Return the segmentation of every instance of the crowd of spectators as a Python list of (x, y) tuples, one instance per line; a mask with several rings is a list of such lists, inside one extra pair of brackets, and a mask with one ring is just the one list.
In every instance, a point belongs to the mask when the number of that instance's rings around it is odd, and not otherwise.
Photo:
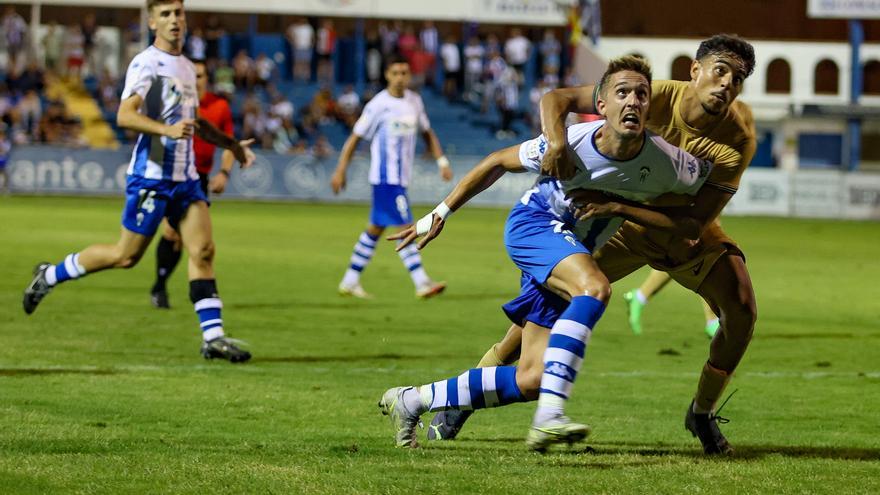
[[(284, 34), (290, 50), (284, 54), (252, 54), (240, 48), (227, 60), (221, 55), (221, 41), (227, 34), (219, 17), (211, 14), (197, 25), (191, 25), (184, 49), (189, 58), (207, 61), (213, 91), (230, 100), (241, 138), (254, 138), (259, 146), (282, 153), (310, 152), (320, 156), (334, 153), (326, 130), (335, 126), (334, 136), (351, 129), (365, 103), (383, 87), (384, 60), (397, 53), (409, 60), (414, 91), (432, 91), (446, 98), (450, 104), (469, 106), (500, 140), (539, 129), (537, 104), (543, 94), (556, 87), (578, 83), (570, 70), (562, 71), (563, 49), (558, 30), (548, 29), (531, 39), (519, 28), (510, 28), (502, 40), (494, 30), (481, 35), (474, 25), (462, 31), (470, 34), (441, 34), (433, 22), (378, 21), (364, 33), (363, 74), (366, 89), (359, 95), (350, 83), (340, 90), (334, 68), (340, 37), (332, 19), (294, 18)], [(6, 8), (2, 21), (6, 54), (5, 83), (0, 86), (0, 115), (15, 141), (82, 145), (80, 121), (70, 115), (63, 103), (47, 99), (43, 91), (46, 74), (83, 81), (111, 123), (119, 104), (124, 74), (113, 75), (102, 60), (94, 14), (84, 15), (81, 21), (61, 27), (52, 21), (42, 31), (39, 50), (28, 50), (28, 26), (12, 6)], [(125, 67), (141, 46), (143, 34), (138, 18), (121, 28), (120, 67)], [(291, 98), (290, 88), (308, 88), (312, 96)], [(35, 52), (43, 54), (38, 65)], [(133, 137), (120, 132), (122, 140)]]

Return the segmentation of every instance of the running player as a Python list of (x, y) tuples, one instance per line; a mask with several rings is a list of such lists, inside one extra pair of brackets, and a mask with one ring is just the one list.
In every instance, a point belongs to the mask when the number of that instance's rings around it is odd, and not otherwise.
[[(385, 75), (389, 86), (379, 93), (365, 106), (362, 114), (355, 124), (352, 133), (343, 146), (336, 169), (331, 179), (333, 194), (339, 194), (346, 186), (346, 172), (354, 152), (361, 139), (371, 140), (371, 163), (368, 180), (372, 186), (372, 208), (368, 225), (355, 244), (349, 266), (338, 288), (340, 295), (367, 298), (371, 296), (361, 287), (360, 276), (372, 258), (379, 238), (388, 226), (409, 226), (412, 220), (407, 191), (415, 155), (416, 135), (420, 130), (437, 164), (443, 181), (450, 181), (453, 174), (448, 160), (443, 154), (439, 141), (430, 126), (421, 97), (408, 89), (411, 76), (409, 64), (403, 57), (393, 56), (389, 59)], [(413, 246), (397, 252), (414, 282), (417, 298), (429, 298), (444, 292), (446, 283), (432, 281), (422, 266), (420, 254)]]
[[(170, 309), (167, 289), (167, 281), (178, 264), (181, 257), (182, 244), (179, 233), (170, 226), (164, 219), (162, 225), (162, 234), (156, 247), (156, 279), (151, 289), (151, 303), (155, 308)], [(221, 156), (221, 168), (214, 178), (208, 179), (213, 166), (214, 154), (216, 146), (205, 141), (197, 135), (193, 139), (193, 150), (195, 154), (195, 166), (199, 176), (200, 187), (207, 198), (210, 193), (223, 194), (234, 163), (234, 156), (230, 150), (224, 150)], [(231, 136), (234, 132), (232, 115), (228, 102), (223, 98), (208, 90), (208, 76), (206, 64), (201, 60), (193, 60), (196, 72), (196, 83), (199, 100), (199, 115), (224, 133)]]
[(133, 267), (144, 254), (163, 217), (179, 232), (189, 255), (190, 296), (199, 319), (203, 338), (201, 353), (206, 358), (220, 358), (235, 362), (247, 361), (252, 356), (225, 336), (221, 315), (222, 303), (218, 295), (213, 266), (214, 248), (207, 200), (201, 188), (193, 159), (193, 133), (206, 141), (230, 150), (244, 168), (255, 159), (247, 141), (237, 142), (197, 115), (198, 105), (195, 67), (181, 53), (186, 26), (184, 7), (180, 0), (147, 0), (149, 28), (155, 32), (155, 43), (133, 58), (129, 66), (117, 118), (117, 125), (140, 132), (127, 174), (126, 203), (123, 210), (121, 235), (116, 244), (97, 244), (70, 255), (56, 265), (41, 263), (36, 267), (33, 279), (24, 292), (23, 308), (30, 315), (55, 285), (106, 269)]
[[(541, 177), (513, 209), (505, 227), (505, 243), (512, 260), (523, 272), (523, 277), (565, 296), (562, 315), (544, 335), (532, 334), (523, 349), (523, 362), (541, 363), (542, 375), (536, 384), (525, 384), (515, 367), (473, 369), (458, 377), (419, 387), (397, 387), (387, 390), (379, 404), (383, 413), (391, 415), (397, 429), (398, 446), (415, 445), (414, 431), (419, 415), (430, 410), (487, 408), (537, 397), (538, 407), (526, 441), (531, 449), (542, 451), (554, 443), (578, 441), (588, 435), (588, 427), (569, 420), (563, 410), (583, 360), (589, 338), (610, 297), (610, 285), (591, 257), (591, 252), (607, 240), (627, 218), (649, 215), (669, 231), (685, 235), (665, 214), (643, 210), (635, 201), (651, 200), (665, 193), (695, 194), (709, 173), (710, 165), (671, 145), (658, 136), (646, 132), (644, 125), (650, 102), (650, 69), (643, 59), (631, 56), (611, 61), (602, 79), (597, 108), (607, 120), (575, 125), (568, 129), (568, 139), (578, 159), (575, 177), (561, 183), (553, 177)], [(465, 177), (443, 203), (414, 226), (388, 239), (403, 239), (402, 248), (424, 233), (426, 237), (419, 243), (420, 249), (440, 233), (447, 216), (476, 194), (490, 186), (506, 172), (539, 171), (547, 142), (541, 135), (534, 140), (490, 154)], [(565, 194), (589, 188), (588, 196), (595, 199), (599, 189), (620, 197), (616, 211), (607, 210), (577, 222)]]
[[(649, 275), (638, 288), (625, 292), (623, 298), (627, 308), (628, 322), (632, 331), (636, 335), (641, 335), (643, 330), (641, 319), (642, 312), (649, 301), (673, 279), (667, 272), (652, 269)], [(720, 320), (705, 300), (701, 299), (705, 320), (704, 332), (711, 340), (720, 326)]]
[[(701, 232), (698, 243), (626, 221), (594, 258), (612, 283), (645, 265), (669, 273), (678, 283), (702, 296), (720, 317), (721, 327), (711, 342), (709, 358), (703, 367), (694, 398), (686, 412), (685, 427), (700, 440), (706, 454), (732, 453), (733, 449), (718, 427), (715, 406), (749, 344), (757, 316), (755, 297), (742, 252), (731, 238), (722, 231), (716, 219), (736, 190), (741, 176), (753, 157), (756, 147), (753, 118), (748, 106), (735, 100), (754, 67), (754, 50), (750, 44), (738, 36), (721, 34), (711, 37), (700, 44), (691, 67), (690, 82), (655, 81), (652, 86), (652, 110), (646, 125), (670, 142), (714, 163), (714, 168), (692, 205), (686, 209), (690, 222)], [(541, 101), (542, 124), (549, 143), (542, 170), (560, 177), (570, 176), (570, 149), (565, 140), (564, 119), (568, 112), (593, 113), (595, 108), (593, 98), (596, 87), (586, 86), (551, 91)], [(504, 339), (487, 351), (478, 366), (495, 366), (512, 362), (523, 338), (521, 323), (515, 321)], [(435, 415), (428, 438), (451, 439), (457, 435), (470, 413), (452, 411)]]

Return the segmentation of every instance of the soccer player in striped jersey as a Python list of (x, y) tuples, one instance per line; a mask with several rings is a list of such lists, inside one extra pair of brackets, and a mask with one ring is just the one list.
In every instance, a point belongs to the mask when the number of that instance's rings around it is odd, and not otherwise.
[[(156, 279), (150, 291), (152, 305), (157, 308), (166, 309), (170, 308), (167, 290), (167, 281), (178, 264), (181, 257), (182, 245), (179, 233), (170, 226), (164, 219), (162, 225), (162, 234), (156, 246)], [(220, 170), (213, 178), (209, 178), (213, 165), (216, 146), (195, 135), (193, 139), (193, 149), (195, 156), (195, 166), (199, 176), (200, 187), (207, 198), (209, 193), (223, 194), (235, 159), (231, 151), (225, 149), (221, 156)], [(231, 136), (234, 132), (232, 114), (228, 103), (225, 99), (209, 90), (208, 74), (205, 62), (201, 60), (192, 60), (196, 73), (196, 82), (199, 99), (199, 115), (223, 132)]]
[[(371, 162), (368, 179), (372, 187), (372, 207), (368, 226), (360, 235), (350, 258), (350, 263), (338, 288), (341, 295), (369, 298), (369, 294), (361, 287), (360, 276), (372, 258), (379, 238), (388, 226), (409, 226), (413, 221), (406, 189), (410, 181), (416, 146), (416, 135), (421, 132), (439, 168), (440, 175), (445, 182), (451, 180), (453, 174), (448, 160), (443, 154), (439, 141), (431, 128), (421, 97), (408, 88), (411, 76), (408, 62), (400, 56), (394, 56), (389, 59), (385, 75), (389, 85), (368, 102), (341, 151), (337, 167), (331, 178), (331, 186), (334, 194), (339, 194), (346, 186), (346, 172), (358, 143), (363, 139), (371, 140)], [(441, 293), (446, 287), (445, 283), (432, 281), (423, 268), (420, 255), (414, 247), (407, 247), (397, 252), (409, 272), (419, 298), (429, 298)]]
[(128, 169), (125, 206), (123, 210), (121, 235), (116, 244), (96, 244), (68, 256), (58, 264), (40, 263), (35, 270), (34, 277), (24, 292), (23, 308), (30, 315), (54, 286), (105, 269), (133, 267), (139, 261), (164, 217), (180, 233), (189, 257), (190, 298), (199, 319), (203, 342), (200, 353), (206, 358), (220, 358), (235, 362), (247, 361), (252, 356), (225, 336), (221, 314), (222, 303), (218, 295), (213, 266), (214, 251), (208, 202), (201, 188), (194, 163), (193, 134), (197, 134), (206, 141), (230, 150), (244, 168), (255, 159), (247, 141), (237, 142), (197, 115), (198, 105), (195, 67), (181, 53), (187, 25), (182, 0), (147, 0), (148, 22), (155, 35), (155, 43), (136, 56), (129, 65), (117, 119), (119, 126), (140, 132)]
[[(510, 257), (526, 278), (566, 297), (570, 301), (548, 332), (531, 332), (523, 343), (520, 366), (542, 369), (538, 388), (511, 366), (472, 369), (459, 376), (418, 387), (394, 387), (385, 392), (379, 404), (383, 413), (391, 416), (397, 430), (398, 446), (415, 446), (415, 427), (422, 413), (449, 409), (472, 410), (538, 398), (537, 408), (526, 442), (531, 449), (542, 451), (554, 443), (579, 441), (589, 434), (588, 426), (571, 421), (563, 411), (583, 361), (589, 339), (610, 298), (610, 284), (592, 258), (592, 252), (609, 239), (626, 219), (648, 216), (664, 231), (693, 235), (660, 211), (647, 210), (640, 204), (666, 193), (693, 195), (700, 189), (712, 166), (644, 130), (650, 102), (650, 68), (645, 60), (630, 56), (611, 61), (600, 83), (599, 110), (606, 120), (571, 126), (566, 132), (579, 168), (572, 178), (562, 181), (542, 175), (509, 214), (505, 230), (505, 243)], [(410, 228), (390, 237), (403, 239), (402, 247), (412, 242), (417, 236), (427, 234), (419, 243), (420, 249), (441, 232), (447, 216), (508, 172), (528, 171), (539, 174), (548, 143), (543, 136), (489, 155), (464, 177), (444, 202)], [(592, 218), (577, 219), (567, 196), (586, 188), (590, 198), (602, 191), (616, 196), (619, 207), (612, 211), (593, 212)]]

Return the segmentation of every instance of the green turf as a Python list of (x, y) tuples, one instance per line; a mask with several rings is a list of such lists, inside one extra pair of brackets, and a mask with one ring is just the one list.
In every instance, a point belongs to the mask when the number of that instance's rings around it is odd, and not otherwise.
[(56, 261), (92, 242), (115, 241), (121, 199), (0, 198), (0, 493), (709, 493), (880, 493), (880, 358), (878, 224), (755, 218), (727, 218), (724, 225), (747, 252), (760, 312), (754, 340), (731, 388), (740, 390), (723, 411), (733, 420), (723, 428), (739, 453), (735, 459), (706, 459), (683, 426), (683, 414), (708, 351), (699, 303), (692, 294), (672, 285), (645, 309), (645, 335), (630, 335), (620, 294), (638, 283), (644, 271), (617, 284), (614, 299), (594, 336), (568, 412), (595, 427), (587, 445), (542, 456), (525, 451), (523, 441), (534, 406), (522, 404), (477, 414), (458, 441), (412, 451), (394, 449), (392, 428), (375, 406), (386, 387), (444, 379), (469, 368), (508, 326), (498, 306), (516, 294), (518, 277), (501, 244), (504, 210), (470, 209), (454, 215), (441, 237), (422, 254), (430, 275), (450, 282), (448, 293), (433, 301), (416, 301), (408, 277), (390, 246), (383, 244), (362, 282), (377, 298), (367, 302), (340, 298), (334, 293), (367, 212), (363, 206), (218, 202), (213, 208), (219, 280), (228, 332), (249, 342), (255, 360), (240, 367), (199, 358), (200, 339), (183, 272), (175, 275), (171, 283), (172, 311), (151, 310), (147, 295), (154, 259), (151, 252), (135, 270), (101, 273), (57, 288), (30, 318), (21, 312), (21, 293), (37, 260)]

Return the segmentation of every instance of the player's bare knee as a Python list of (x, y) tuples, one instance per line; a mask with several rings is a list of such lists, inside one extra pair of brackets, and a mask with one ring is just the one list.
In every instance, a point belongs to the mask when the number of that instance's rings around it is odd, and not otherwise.
[(143, 255), (140, 253), (124, 253), (118, 257), (114, 265), (117, 268), (128, 269), (132, 268), (137, 265)]
[(609, 282), (605, 279), (588, 278), (582, 281), (575, 286), (571, 294), (571, 297), (585, 295), (595, 298), (604, 303), (607, 304), (610, 299), (612, 290)]
[(196, 249), (191, 252), (190, 257), (198, 264), (209, 264), (213, 261), (215, 254), (215, 246), (213, 242), (205, 242)]

